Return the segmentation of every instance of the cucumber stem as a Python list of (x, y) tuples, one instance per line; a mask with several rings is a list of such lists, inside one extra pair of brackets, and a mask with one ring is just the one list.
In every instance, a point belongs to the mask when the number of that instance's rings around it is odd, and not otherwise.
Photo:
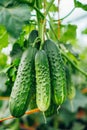
[[(39, 36), (41, 39), (41, 44), (40, 49), (42, 49), (44, 42), (44, 30), (46, 21), (46, 17), (49, 11), (50, 7), (51, 7), (53, 2), (55, 1), (53, 0), (51, 0), (50, 4), (49, 5), (44, 13), (44, 17), (41, 17), (40, 11), (38, 12), (37, 13), (38, 28)], [(36, 8), (39, 9), (40, 9), (39, 3), (40, 4), (42, 4), (38, 1), (40, 0), (36, 0)]]
[(40, 42), (40, 38), (38, 36), (34, 41), (33, 45), (31, 46), (34, 47), (36, 46), (34, 45), (38, 42)]
[(59, 114), (60, 104), (57, 109), (57, 114)]
[[(38, 26), (39, 37), (41, 38), (41, 44), (43, 40), (43, 30), (42, 32), (43, 26), (42, 28), (43, 24), (44, 18), (42, 18), (39, 12), (37, 12), (37, 16)], [(39, 0), (36, 0), (36, 6), (39, 10), (40, 5), (39, 7)]]
[(43, 111), (43, 115), (44, 119), (46, 125), (47, 123), (46, 117), (44, 112)]

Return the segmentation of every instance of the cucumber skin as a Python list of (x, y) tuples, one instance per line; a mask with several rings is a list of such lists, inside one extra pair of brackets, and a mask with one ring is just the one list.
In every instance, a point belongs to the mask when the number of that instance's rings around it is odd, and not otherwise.
[(41, 51), (38, 51), (35, 57), (35, 63), (36, 77), (36, 102), (39, 109), (44, 112), (45, 111), (49, 108), (50, 104), (51, 95), (51, 91), (50, 78), (50, 74), (48, 61), (47, 56), (44, 50), (39, 50)]
[(47, 111), (45, 111), (45, 115), (46, 117), (50, 117), (57, 113), (57, 108), (59, 107), (52, 102), (54, 101), (51, 101), (51, 103)]
[(66, 68), (66, 81), (67, 85), (66, 83), (67, 87), (67, 98), (70, 100), (74, 99), (76, 94), (76, 90), (75, 87), (72, 82), (72, 76), (71, 78), (72, 73), (72, 69), (70, 65), (67, 65)]
[(66, 95), (66, 80), (64, 66), (63, 62), (59, 49), (56, 45), (52, 40), (46, 40), (43, 47), (47, 54), (50, 68), (51, 82), (52, 89), (53, 95), (53, 100), (55, 104), (60, 105), (62, 104), (65, 99)]
[(74, 99), (75, 95), (76, 95), (76, 91), (74, 86), (71, 84), (72, 85), (68, 87), (67, 94), (68, 99), (70, 100)]
[[(29, 35), (27, 43), (29, 47), (30, 45), (32, 47), (35, 40), (38, 36), (38, 31), (36, 30), (32, 30)], [(40, 42), (36, 42), (36, 43), (34, 47), (38, 49), (39, 51), (40, 46)]]
[(29, 97), (31, 96), (30, 92), (31, 94), (32, 87), (36, 87), (34, 86), (33, 85), (35, 79), (34, 70), (35, 66), (34, 68), (34, 61), (35, 55), (37, 50), (34, 48), (29, 47), (23, 54), (19, 65), (16, 79), (13, 87), (12, 90), (9, 103), (9, 106), (11, 114), (15, 117), (20, 117), (24, 114), (27, 109), (29, 102)]

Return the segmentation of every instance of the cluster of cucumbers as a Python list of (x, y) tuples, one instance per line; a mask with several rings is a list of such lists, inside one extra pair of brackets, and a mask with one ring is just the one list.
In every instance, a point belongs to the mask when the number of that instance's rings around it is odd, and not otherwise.
[(10, 98), (9, 105), (10, 110), (11, 114), (15, 117), (19, 117), (23, 116), (28, 108), (31, 109), (37, 108), (38, 107), (40, 111), (44, 112), (46, 116), (50, 116), (55, 113), (58, 107), (59, 106), (63, 103), (66, 98), (67, 92), (66, 81), (66, 77), (63, 60), (61, 55), (60, 50), (56, 44), (51, 40), (49, 39), (44, 41), (44, 43), (42, 49), (38, 49), (40, 48), (40, 40), (38, 40), (38, 32), (37, 30), (33, 30), (30, 34), (28, 40), (28, 46), (29, 46), (24, 52), (21, 58), (21, 60), (18, 69), (16, 79), (13, 86)]

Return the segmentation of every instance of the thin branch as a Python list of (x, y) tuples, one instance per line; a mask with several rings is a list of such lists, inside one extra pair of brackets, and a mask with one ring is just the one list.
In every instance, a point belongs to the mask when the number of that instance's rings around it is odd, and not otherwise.
[[(48, 21), (51, 29), (56, 39), (58, 40), (58, 39), (54, 30), (50, 21)], [(51, 19), (50, 14), (48, 12), (48, 16), (51, 21)]]
[(60, 39), (60, 23), (61, 25), (60, 16), (60, 0), (58, 0), (58, 39)]
[(46, 28), (46, 0), (44, 0), (44, 17), (45, 15), (44, 24), (44, 31), (43, 36), (44, 34), (43, 38), (44, 36), (44, 40), (45, 42), (45, 38)]
[(32, 7), (37, 11), (35, 12), (38, 12), (43, 19), (44, 17), (44, 16), (42, 12), (40, 12), (40, 11), (36, 6)]
[(9, 97), (4, 97), (0, 96), (0, 100), (9, 100)]
[(67, 15), (62, 18), (61, 18), (57, 20), (53, 20), (56, 21), (60, 21), (61, 19), (61, 21), (65, 19), (72, 14), (72, 13), (75, 9), (75, 6)]
[[(28, 115), (38, 112), (39, 112), (41, 111), (37, 108), (26, 112), (25, 114)], [(9, 117), (1, 119), (0, 118), (0, 122), (2, 122), (6, 120), (13, 119), (16, 117), (10, 116)]]
[(66, 16), (58, 20), (63, 20), (72, 14), (72, 13), (75, 9), (75, 6)]

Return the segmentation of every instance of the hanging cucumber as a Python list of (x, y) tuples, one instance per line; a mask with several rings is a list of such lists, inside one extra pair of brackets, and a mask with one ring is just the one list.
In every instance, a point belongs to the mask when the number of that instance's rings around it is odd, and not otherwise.
[(72, 82), (71, 73), (72, 75), (71, 70), (72, 72), (71, 67), (69, 64), (67, 67), (66, 65), (66, 76), (67, 90), (67, 96), (69, 100), (71, 100), (75, 97), (76, 91), (75, 93), (75, 88)]
[(45, 116), (48, 117), (49, 117), (57, 113), (57, 107), (53, 102), (52, 100), (51, 103), (48, 109), (45, 113)]
[(49, 66), (47, 56), (44, 50), (39, 50), (36, 55), (35, 58), (35, 63), (36, 77), (36, 85), (37, 83), (36, 88), (36, 102), (39, 109), (44, 112), (45, 111), (49, 108), (50, 104), (51, 93), (50, 78)]
[(16, 79), (13, 87), (12, 90), (9, 103), (10, 110), (11, 114), (15, 117), (20, 117), (24, 114), (27, 109), (29, 102), (31, 94), (32, 87), (35, 87), (33, 83), (35, 82), (35, 76), (34, 71), (35, 73), (34, 68), (35, 68), (34, 65), (34, 60), (36, 52), (37, 51), (36, 48), (29, 47), (23, 54), (19, 65)]
[(64, 100), (66, 95), (65, 96), (66, 92), (65, 93), (66, 89), (66, 81), (65, 74), (64, 65), (61, 54), (60, 53), (59, 49), (55, 44), (54, 42), (50, 40), (46, 40), (44, 44), (44, 50), (46, 51), (48, 58), (50, 69), (51, 81), (53, 96), (53, 100), (57, 105), (61, 105), (62, 104)]
[[(38, 49), (40, 48), (40, 40), (38, 41), (39, 38), (38, 38), (38, 31), (37, 30), (33, 30), (30, 33), (28, 38), (28, 41), (27, 42), (28, 42), (28, 46), (33, 46), (34, 42), (35, 42), (35, 46), (34, 47), (36, 47)], [(38, 40), (35, 42), (35, 40)], [(37, 38), (38, 38), (38, 39)]]
[(69, 100), (72, 100), (75, 96), (76, 92), (75, 89), (76, 88), (72, 85), (68, 87), (67, 92), (67, 96)]
[[(36, 99), (36, 88), (35, 90), (30, 93), (32, 93), (30, 97), (29, 106), (28, 105), (29, 110), (31, 110), (37, 108)], [(36, 86), (36, 85), (35, 84), (35, 86)]]

